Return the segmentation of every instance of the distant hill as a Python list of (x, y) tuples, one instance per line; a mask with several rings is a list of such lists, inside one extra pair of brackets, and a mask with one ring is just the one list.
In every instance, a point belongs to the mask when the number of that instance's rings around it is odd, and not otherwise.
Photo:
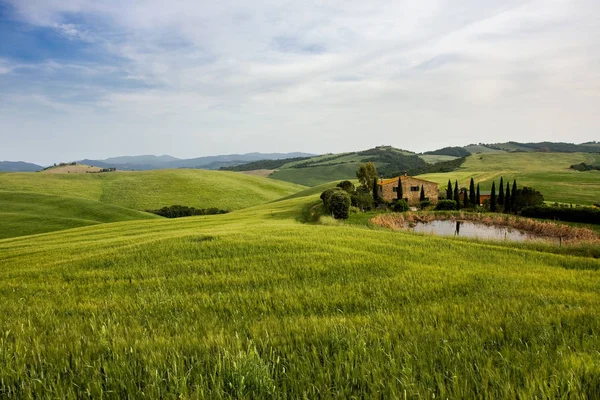
[(167, 163), (177, 161), (181, 159), (167, 155), (158, 156), (154, 155), (141, 155), (139, 156), (128, 156), (112, 157), (100, 161), (110, 164), (112, 163), (117, 164), (141, 164), (150, 165), (161, 166)]
[(167, 155), (161, 156), (146, 155), (140, 156), (125, 156), (109, 158), (102, 160), (83, 159), (78, 162), (82, 164), (91, 165), (103, 168), (116, 168), (120, 170), (135, 170), (140, 171), (147, 170), (187, 168), (198, 169), (217, 170), (222, 167), (233, 166), (261, 160), (272, 160), (301, 157), (311, 157), (315, 154), (294, 152), (292, 153), (257, 153), (235, 154), (201, 157), (189, 159), (179, 159)]
[[(267, 160), (263, 160), (234, 167), (222, 168), (233, 170), (244, 171), (253, 170), (276, 169), (269, 177), (275, 179), (296, 183), (309, 186), (314, 186), (335, 180), (356, 179), (356, 171), (361, 163), (368, 162), (374, 162), (381, 177), (390, 177), (405, 173), (414, 174), (452, 170), (459, 166), (465, 159), (448, 156), (424, 156), (405, 150), (395, 148), (391, 146), (380, 146), (368, 150), (353, 152), (333, 154), (328, 154), (306, 158), (294, 158), (281, 160), (274, 162)], [(432, 157), (436, 159), (441, 157), (441, 160), (433, 160)]]
[(20, 161), (16, 162), (6, 161), (0, 161), (0, 172), (33, 172), (42, 170), (44, 167), (34, 164)]
[(131, 172), (67, 174), (21, 173), (0, 173), (0, 191), (21, 192), (60, 196), (67, 196), (87, 199), (140, 211), (153, 210), (172, 205), (182, 205), (201, 209), (215, 207), (220, 209), (235, 210), (274, 200), (305, 189), (301, 186), (259, 177), (224, 171), (213, 171), (189, 169), (165, 170)]

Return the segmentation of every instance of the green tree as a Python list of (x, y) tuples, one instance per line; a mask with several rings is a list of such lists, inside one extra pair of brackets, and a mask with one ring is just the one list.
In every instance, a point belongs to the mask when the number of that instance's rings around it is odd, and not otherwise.
[(373, 162), (366, 163), (360, 164), (358, 171), (355, 173), (358, 179), (361, 186), (367, 191), (372, 187), (373, 180), (377, 180), (377, 171)]
[(355, 194), (351, 195), (351, 203), (353, 206), (358, 208), (362, 211), (371, 210), (374, 206), (374, 201), (371, 193), (366, 193), (363, 191), (357, 191)]
[(516, 197), (515, 206), (513, 210), (515, 212), (519, 212), (522, 208), (527, 207), (533, 206), (540, 205), (544, 203), (544, 198), (542, 194), (538, 191), (530, 187), (524, 187), (521, 189), (516, 189)]
[(504, 205), (505, 196), (504, 193), (503, 181), (503, 177), (501, 177), (500, 181), (498, 198), (497, 200), (497, 204), (502, 205)]
[(339, 188), (340, 188), (350, 194), (356, 193), (355, 192), (355, 187), (353, 183), (347, 180), (341, 182), (336, 186)]
[(473, 178), (472, 177), (470, 181), (469, 194), (469, 201), (471, 204), (471, 206), (475, 206), (476, 201), (476, 197), (475, 186)]
[(448, 185), (446, 191), (446, 197), (448, 200), (452, 200), (453, 198), (453, 192), (452, 185), (450, 179), (448, 181)]
[(459, 192), (458, 183), (459, 182), (455, 181), (455, 184), (453, 197), (455, 202), (456, 202), (457, 208), (458, 209), (460, 209), (460, 199)]
[(514, 211), (515, 209), (516, 198), (517, 186), (516, 179), (514, 179), (513, 182), (511, 197), (511, 210)]
[(476, 205), (479, 206), (481, 205), (480, 190), (480, 186), (478, 182), (476, 190)]
[(378, 183), (378, 179), (376, 175), (373, 180), (372, 192), (374, 201), (376, 205), (379, 204), (380, 201)]
[(510, 213), (511, 209), (510, 205), (511, 203), (511, 196), (510, 189), (510, 185), (507, 181), (506, 190), (504, 204), (504, 210), (506, 213)]
[(492, 184), (490, 200), (490, 211), (492, 212), (496, 212), (497, 210), (497, 202), (496, 195), (495, 182), (492, 183)]
[(350, 196), (347, 192), (343, 191), (337, 191), (330, 197), (329, 204), (330, 210), (333, 215), (335, 219), (348, 219), (348, 213), (351, 201)]
[(464, 196), (464, 201), (463, 199), (464, 207), (464, 208), (468, 208), (469, 206), (469, 197), (466, 188), (463, 190)]
[(403, 198), (403, 193), (401, 177), (399, 177), (398, 181), (397, 194), (397, 198), (398, 200), (402, 200)]
[(426, 197), (425, 196), (424, 185), (422, 185), (421, 188), (420, 197), (420, 201), (425, 201)]

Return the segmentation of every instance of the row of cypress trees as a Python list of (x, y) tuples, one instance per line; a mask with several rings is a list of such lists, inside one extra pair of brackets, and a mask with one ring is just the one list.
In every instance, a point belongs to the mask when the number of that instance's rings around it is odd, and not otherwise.
[[(516, 200), (517, 186), (516, 180), (513, 181), (512, 192), (511, 192), (509, 183), (506, 184), (506, 191), (504, 191), (504, 182), (501, 176), (499, 193), (496, 196), (496, 189), (495, 182), (492, 183), (492, 186), (490, 198), (490, 211), (495, 212), (499, 211), (499, 206), (503, 206), (501, 211), (508, 212), (513, 211)], [(461, 205), (460, 196), (460, 192), (457, 179), (453, 189), (451, 180), (448, 181), (448, 185), (446, 191), (446, 198), (450, 200), (453, 199), (459, 208), (467, 208), (481, 205), (480, 196), (480, 185), (475, 186), (473, 178), (471, 178), (469, 188), (469, 194), (464, 196), (464, 200)]]
[[(504, 191), (504, 186), (503, 177), (501, 177), (499, 191), (498, 196), (496, 196), (496, 191), (495, 182), (492, 183), (491, 195), (490, 200), (490, 211), (495, 212), (499, 211), (503, 211), (507, 213), (515, 210), (516, 199), (517, 195), (517, 185), (516, 180), (513, 180), (512, 193), (510, 189), (510, 185), (507, 180), (506, 187), (506, 191)], [(500, 206), (502, 206), (502, 210), (499, 210)]]

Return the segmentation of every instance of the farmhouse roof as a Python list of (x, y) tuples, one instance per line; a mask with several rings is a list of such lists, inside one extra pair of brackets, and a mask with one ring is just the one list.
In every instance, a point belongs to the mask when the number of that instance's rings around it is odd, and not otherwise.
[(390, 184), (395, 183), (397, 183), (399, 178), (402, 180), (409, 179), (415, 180), (427, 183), (434, 184), (438, 185), (437, 184), (436, 182), (429, 181), (422, 179), (417, 178), (408, 176), (399, 176), (399, 177), (384, 179), (380, 179), (382, 180), (378, 181), (378, 185), (382, 185), (381, 186)]

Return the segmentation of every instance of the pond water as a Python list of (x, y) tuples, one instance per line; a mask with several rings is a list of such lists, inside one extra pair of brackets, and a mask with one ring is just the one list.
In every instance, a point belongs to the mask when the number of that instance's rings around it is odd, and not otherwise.
[(558, 239), (544, 236), (540, 236), (532, 233), (524, 232), (509, 227), (497, 226), (491, 226), (479, 223), (464, 221), (437, 220), (424, 223), (418, 223), (409, 229), (415, 232), (445, 236), (456, 236), (472, 238), (502, 240), (521, 241), (533, 241), (537, 240), (552, 241), (558, 241)]

